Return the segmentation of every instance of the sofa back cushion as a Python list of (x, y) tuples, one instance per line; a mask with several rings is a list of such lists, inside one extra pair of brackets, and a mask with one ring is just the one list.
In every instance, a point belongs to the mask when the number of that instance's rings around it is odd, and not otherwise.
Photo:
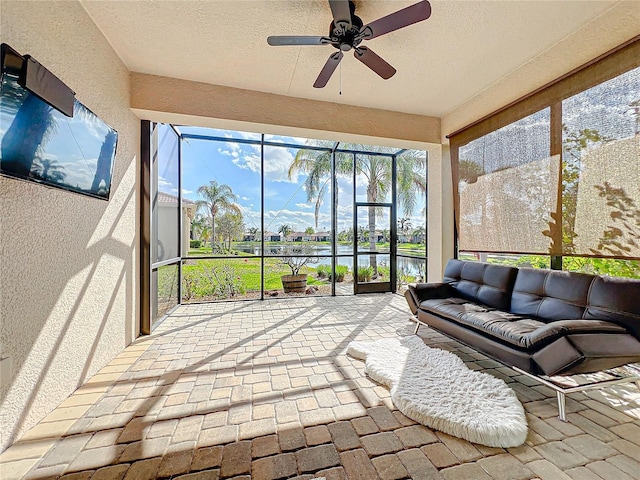
[(511, 303), (511, 312), (515, 314), (538, 317), (548, 321), (568, 319), (582, 319), (587, 308), (590, 287), (595, 277), (594, 275), (569, 272), (525, 268), (521, 268), (518, 272), (513, 291), (513, 295)]
[(476, 262), (471, 262), (452, 259), (447, 264), (444, 274), (444, 282), (450, 283), (457, 291), (460, 296), (469, 300), (478, 301), (492, 308), (504, 310), (509, 310), (513, 286), (517, 273), (517, 268), (513, 267)]
[(605, 320), (622, 325), (637, 338), (640, 339), (640, 280), (615, 277), (603, 277), (597, 276), (591, 287), (588, 298), (588, 305), (584, 317), (586, 319), (594, 319)]

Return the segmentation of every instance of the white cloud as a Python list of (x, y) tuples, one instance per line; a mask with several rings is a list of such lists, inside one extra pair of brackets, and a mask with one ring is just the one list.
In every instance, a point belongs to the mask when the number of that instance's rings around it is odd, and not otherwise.
[[(293, 161), (294, 156), (288, 149), (271, 147), (272, 148), (265, 148), (265, 158), (264, 162), (265, 180), (275, 182), (285, 182), (298, 183), (298, 177), (296, 172), (289, 180), (288, 170)], [(246, 154), (234, 156), (233, 163), (240, 168), (244, 168), (256, 173), (260, 173), (261, 159), (259, 153), (250, 154)]]
[(243, 154), (246, 148), (248, 147), (255, 151), (259, 152), (259, 148), (257, 151), (254, 146), (249, 146), (235, 142), (225, 142), (218, 148), (218, 152), (223, 155), (229, 156), (235, 159), (240, 158)]
[(182, 193), (183, 195), (187, 195), (193, 193), (195, 193), (191, 190), (185, 189), (183, 187)]
[(91, 187), (95, 173), (95, 167), (93, 166), (96, 162), (90, 160), (86, 163), (93, 164), (88, 166), (79, 162), (59, 162), (59, 166), (61, 167), (61, 172), (65, 174), (64, 182), (73, 187), (77, 186), (81, 188), (87, 189)]
[(158, 176), (158, 180), (157, 182), (159, 189), (161, 189), (167, 187), (171, 187), (175, 188), (171, 182), (165, 180), (162, 176)]
[(309, 204), (305, 203), (296, 203), (295, 205), (300, 208), (306, 208), (310, 209), (313, 207)]

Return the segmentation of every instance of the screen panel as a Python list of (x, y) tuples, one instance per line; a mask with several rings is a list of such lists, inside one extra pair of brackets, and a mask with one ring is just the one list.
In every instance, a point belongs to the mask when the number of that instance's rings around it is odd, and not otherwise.
[(169, 126), (164, 124), (157, 124), (152, 134), (152, 150), (153, 148), (151, 175), (152, 205), (152, 263), (167, 261), (180, 256), (180, 217), (181, 211), (178, 192), (179, 180), (179, 138), (175, 131)]
[(550, 156), (550, 109), (547, 108), (470, 142), (459, 149), (458, 180), (460, 218), (459, 245), (461, 250), (488, 252), (534, 253), (549, 253), (552, 249), (553, 239), (556, 229), (553, 217), (557, 209), (558, 186), (560, 175), (560, 156)]
[(563, 101), (563, 194), (564, 254), (603, 256), (623, 258), (640, 258), (640, 156), (640, 66)]

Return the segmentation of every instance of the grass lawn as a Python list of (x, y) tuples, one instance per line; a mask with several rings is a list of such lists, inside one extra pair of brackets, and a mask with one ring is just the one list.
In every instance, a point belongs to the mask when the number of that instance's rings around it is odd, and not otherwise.
[[(187, 300), (192, 300), (212, 298), (226, 298), (254, 291), (260, 292), (260, 259), (254, 257), (246, 258), (228, 259), (186, 260), (183, 266), (183, 294)], [(290, 268), (285, 265), (279, 265), (277, 259), (265, 259), (265, 290), (282, 290), (281, 276), (291, 274)], [(309, 274), (306, 285), (315, 285), (326, 284), (327, 280), (320, 280), (314, 274), (316, 269), (305, 265), (300, 272)]]

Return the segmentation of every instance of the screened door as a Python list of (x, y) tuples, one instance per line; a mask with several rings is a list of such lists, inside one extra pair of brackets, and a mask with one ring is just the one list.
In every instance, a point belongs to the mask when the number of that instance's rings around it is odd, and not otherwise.
[(392, 203), (374, 203), (356, 202), (355, 206), (354, 237), (354, 292), (357, 294), (361, 293), (392, 292), (395, 284), (396, 271), (395, 258), (395, 225)]

